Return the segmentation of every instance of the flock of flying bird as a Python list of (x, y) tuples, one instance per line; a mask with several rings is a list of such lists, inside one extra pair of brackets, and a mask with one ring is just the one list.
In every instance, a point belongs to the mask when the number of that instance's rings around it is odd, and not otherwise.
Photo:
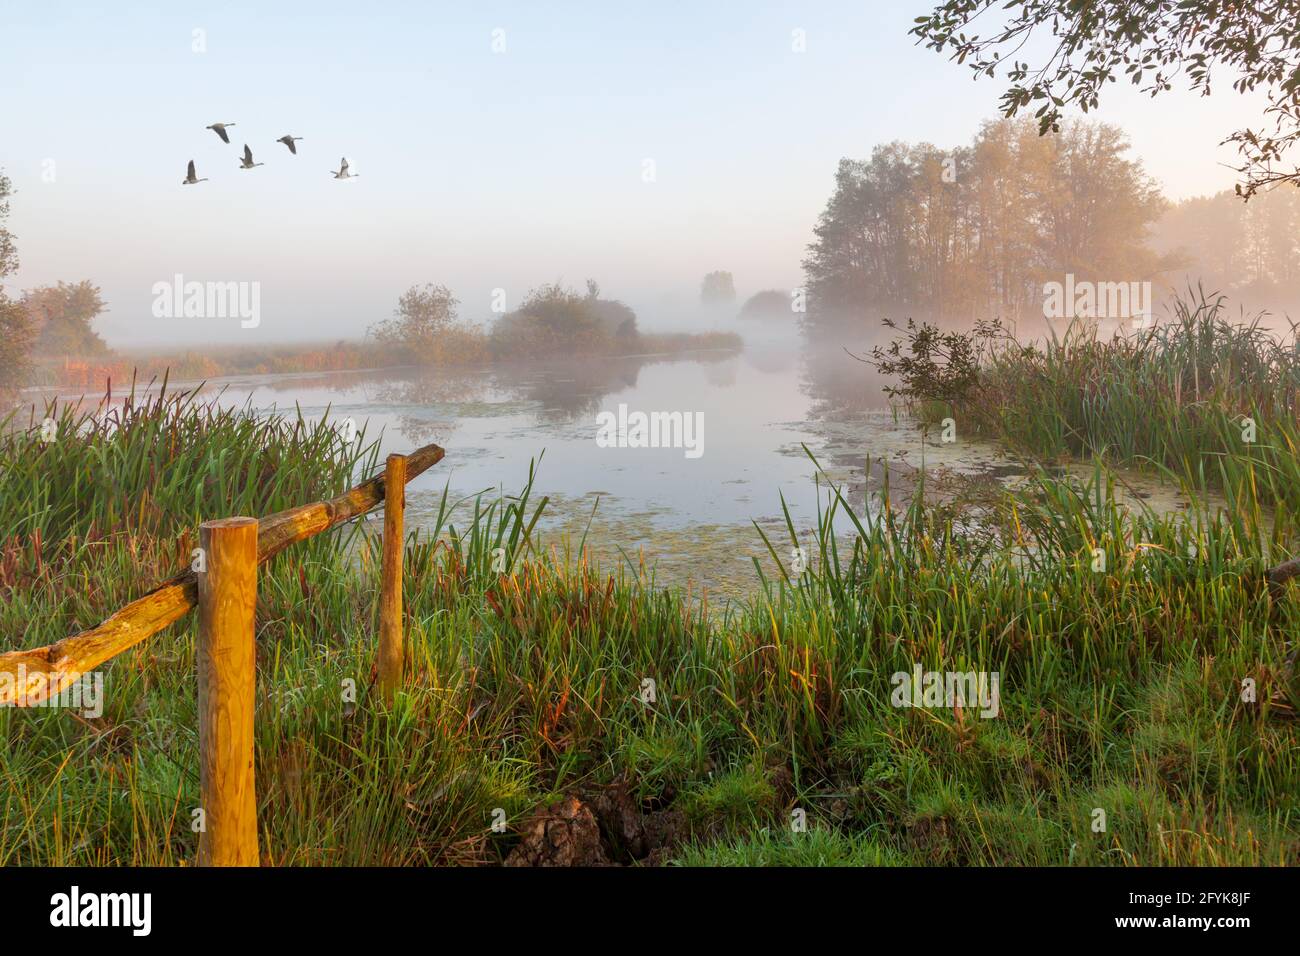
[[(215, 123), (204, 128), (214, 131), (224, 143), (230, 144), (227, 130), (237, 124), (231, 123)], [(355, 178), (360, 175), (350, 173), (347, 159), (342, 157), (339, 171), (328, 171), (336, 179), (348, 179)], [(240, 162), (240, 168), (249, 169), (265, 164), (260, 162), (254, 162), (252, 152), (249, 146), (245, 143), (243, 156)], [(183, 186), (207, 181), (207, 177), (197, 179), (195, 163), (192, 159), (188, 163), (187, 176), (182, 182)], [(286, 134), (275, 141), (285, 145), (293, 155), (297, 154), (296, 142), (303, 138)]]

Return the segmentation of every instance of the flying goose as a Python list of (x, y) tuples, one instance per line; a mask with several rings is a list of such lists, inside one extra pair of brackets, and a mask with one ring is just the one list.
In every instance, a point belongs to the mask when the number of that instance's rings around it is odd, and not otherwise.
[(290, 152), (296, 155), (296, 146), (294, 145), (295, 141), (301, 140), (303, 137), (296, 137), (286, 134), (275, 141), (281, 143), (287, 146)]
[(195, 161), (191, 160), (188, 162), (187, 178), (181, 182), (187, 185), (207, 181), (206, 177), (200, 179), (196, 177)]
[(259, 162), (254, 164), (251, 150), (246, 143), (244, 146), (244, 154), (241, 160), (241, 168), (246, 169), (250, 169), (264, 164)]
[(345, 157), (341, 159), (341, 165), (338, 172), (330, 171), (335, 179), (341, 179), (356, 178), (360, 174), (351, 174), (349, 171), (349, 166)]
[(237, 124), (231, 123), (215, 123), (204, 128), (212, 130), (226, 143), (230, 143), (226, 129)]

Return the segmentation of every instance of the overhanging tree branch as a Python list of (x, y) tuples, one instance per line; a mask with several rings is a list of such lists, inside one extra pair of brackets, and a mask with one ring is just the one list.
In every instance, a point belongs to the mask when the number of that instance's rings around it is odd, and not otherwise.
[[(1239, 93), (1267, 90), (1272, 132), (1242, 128), (1222, 141), (1236, 144), (1240, 157), (1238, 194), (1247, 200), (1260, 189), (1286, 182), (1300, 186), (1300, 168), (1283, 158), (1300, 137), (1300, 0), (1270, 0), (1251, 3), (1220, 0), (949, 0), (916, 20), (911, 33), (924, 45), (969, 66), (977, 76), (995, 77), (1002, 71), (1010, 84), (1001, 97), (1001, 110), (1008, 118), (1032, 107), (1041, 133), (1059, 130), (1064, 109), (1072, 105), (1086, 112), (1098, 107), (1102, 87), (1123, 77), (1153, 96), (1172, 89), (1175, 80), (1185, 75), (1189, 89), (1209, 96), (1215, 67), (1235, 73), (1230, 85)], [(1015, 58), (1032, 36), (1046, 34), (1056, 39), (1055, 49), (1038, 68)], [(985, 35), (966, 33), (977, 21), (1001, 13), (1006, 19)]]

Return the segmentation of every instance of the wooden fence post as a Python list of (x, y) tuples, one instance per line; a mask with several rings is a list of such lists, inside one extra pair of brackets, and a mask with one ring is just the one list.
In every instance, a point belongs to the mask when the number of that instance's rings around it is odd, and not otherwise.
[(243, 516), (201, 523), (199, 539), (207, 569), (198, 574), (198, 609), (199, 631), (197, 651), (201, 802), (204, 826), (199, 838), (199, 866), (258, 866), (259, 858), (254, 769), (255, 621), (259, 520)]
[(387, 457), (384, 484), (385, 493), (379, 647), (378, 656), (378, 680), (380, 693), (384, 701), (391, 704), (403, 678), (403, 595), (402, 590), (404, 535), (404, 514), (407, 462), (405, 456), (393, 453)]

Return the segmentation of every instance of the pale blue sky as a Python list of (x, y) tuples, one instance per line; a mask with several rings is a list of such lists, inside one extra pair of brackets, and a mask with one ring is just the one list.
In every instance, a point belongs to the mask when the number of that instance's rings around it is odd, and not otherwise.
[[(112, 308), (100, 327), (112, 345), (166, 341), (242, 343), (360, 335), (412, 282), (445, 282), (460, 296), (466, 318), (487, 318), (492, 288), (505, 288), (510, 306), (531, 286), (559, 279), (579, 287), (588, 276), (638, 309), (644, 326), (681, 328), (699, 320), (689, 309), (704, 271), (730, 269), (741, 293), (800, 284), (799, 264), (841, 156), (865, 157), (876, 143), (897, 139), (963, 144), (995, 108), (1002, 87), (913, 44), (906, 31), (927, 0), (852, 2), (617, 3), (83, 3), (7, 0), (0, 12), (0, 162), (17, 188), (9, 227), (18, 240), (23, 269), (6, 284), (10, 292), (58, 280), (93, 279)], [(1174, 198), (1231, 187), (1231, 151), (1216, 144), (1234, 128), (1257, 119), (1257, 101), (1175, 95), (1151, 101), (1117, 85), (1097, 117), (1124, 125), (1148, 168)], [(262, 324), (255, 330), (222, 320), (158, 320), (151, 315), (152, 285), (179, 273), (192, 280), (261, 282)], [(341, 184), (327, 176), (345, 154), (362, 178)], [(264, 167), (242, 172), (235, 157), (246, 141)], [(229, 147), (203, 127), (215, 121), (234, 121)], [(286, 132), (305, 137), (295, 158), (273, 140)], [(180, 186), (189, 158), (210, 182)], [(794, 29), (806, 30), (807, 52), (791, 51)], [(207, 52), (192, 53), (193, 30), (205, 30)], [(641, 179), (645, 159), (655, 161), (657, 182)], [(504, 30), (505, 53), (491, 49), (495, 29)]]

